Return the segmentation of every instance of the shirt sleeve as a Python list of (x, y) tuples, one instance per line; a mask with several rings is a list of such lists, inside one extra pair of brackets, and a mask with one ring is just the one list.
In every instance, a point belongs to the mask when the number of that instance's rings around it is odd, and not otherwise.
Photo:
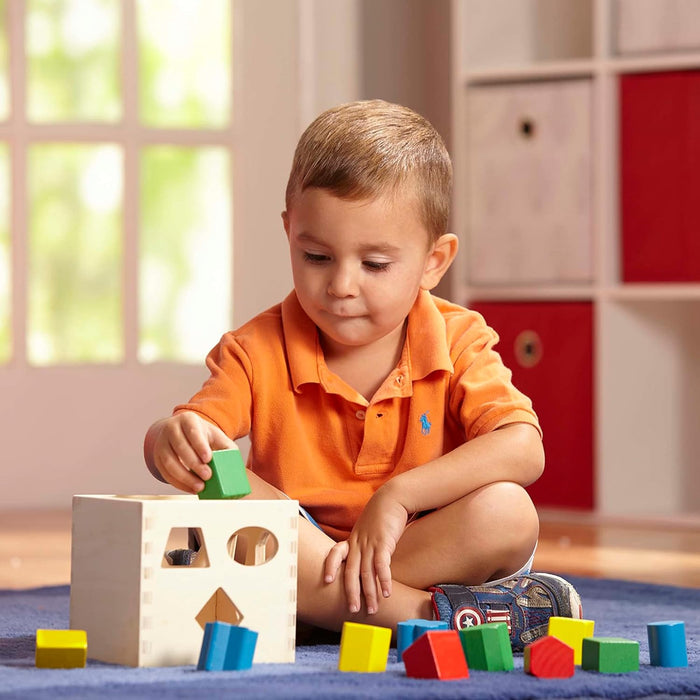
[(217, 426), (226, 434), (234, 440), (248, 434), (251, 428), (252, 394), (252, 385), (253, 367), (248, 355), (233, 333), (227, 333), (206, 357), (206, 365), (211, 374), (201, 388), (188, 402), (176, 406), (173, 412), (193, 411)]
[(531, 400), (513, 385), (511, 371), (504, 365), (501, 357), (494, 347), (500, 341), (497, 333), (486, 325), (481, 315), (469, 311), (468, 320), (456, 334), (451, 349), (454, 372), (451, 383), (449, 408), (451, 413), (463, 427), (467, 440), (492, 431), (507, 424), (518, 423), (527, 423), (532, 425), (542, 434)]

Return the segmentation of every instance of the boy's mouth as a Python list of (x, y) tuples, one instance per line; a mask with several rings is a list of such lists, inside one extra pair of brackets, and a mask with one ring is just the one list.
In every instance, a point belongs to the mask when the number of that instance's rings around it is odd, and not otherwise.
[(357, 318), (361, 317), (365, 315), (364, 313), (351, 312), (343, 309), (326, 309), (326, 313), (338, 318), (349, 319)]

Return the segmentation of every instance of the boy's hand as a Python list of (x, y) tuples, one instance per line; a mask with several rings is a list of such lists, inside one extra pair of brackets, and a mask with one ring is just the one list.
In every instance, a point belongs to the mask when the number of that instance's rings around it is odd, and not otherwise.
[(351, 613), (359, 612), (361, 605), (361, 595), (364, 595), (368, 615), (377, 612), (379, 601), (377, 580), (383, 596), (390, 597), (392, 590), (392, 581), (390, 563), (397, 544), (406, 527), (408, 514), (403, 505), (389, 494), (388, 490), (382, 488), (377, 491), (367, 504), (347, 540), (337, 543), (330, 551), (325, 561), (324, 579), (326, 583), (332, 582), (335, 578), (342, 561), (346, 562), (344, 580), (349, 609)]
[(217, 427), (192, 412), (182, 412), (161, 421), (152, 426), (146, 439), (146, 460), (155, 467), (165, 481), (186, 492), (197, 493), (204, 488), (204, 482), (211, 477), (211, 470), (207, 463), (212, 459), (212, 450), (235, 448), (235, 443)]

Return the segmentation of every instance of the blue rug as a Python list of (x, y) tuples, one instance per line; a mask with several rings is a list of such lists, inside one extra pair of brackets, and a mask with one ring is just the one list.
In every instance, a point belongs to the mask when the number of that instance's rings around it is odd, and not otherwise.
[[(349, 698), (362, 697), (386, 700), (393, 698), (458, 698), (503, 700), (533, 698), (659, 698), (700, 696), (700, 590), (615, 581), (571, 578), (582, 596), (585, 617), (596, 620), (596, 635), (627, 637), (641, 642), (640, 672), (614, 676), (578, 670), (573, 678), (564, 680), (540, 680), (522, 673), (522, 656), (516, 656), (514, 671), (503, 673), (471, 672), (469, 679), (445, 682), (408, 679), (402, 664), (396, 662), (395, 650), (391, 651), (386, 673), (372, 674), (341, 673), (337, 671), (338, 647), (334, 645), (299, 646), (295, 665), (257, 665), (245, 672), (197, 672), (194, 667), (136, 669), (89, 662), (86, 669), (55, 670), (34, 668), (34, 638), (36, 628), (64, 628), (68, 626), (69, 591), (67, 586), (17, 591), (0, 591), (0, 698), (131, 698), (189, 698), (202, 696), (248, 698)], [(673, 619), (685, 620), (690, 667), (681, 669), (650, 667), (646, 631), (647, 622)]]

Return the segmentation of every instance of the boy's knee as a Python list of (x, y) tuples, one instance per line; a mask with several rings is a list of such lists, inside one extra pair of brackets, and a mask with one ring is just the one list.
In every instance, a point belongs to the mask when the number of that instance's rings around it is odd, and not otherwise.
[(492, 521), (492, 526), (504, 534), (508, 533), (508, 539), (522, 541), (524, 546), (531, 542), (536, 542), (539, 532), (539, 521), (536, 509), (526, 489), (517, 483), (504, 481), (491, 484), (483, 488), (484, 506), (489, 513)]
[(524, 487), (512, 482), (498, 482), (487, 487), (487, 507), (491, 510), (489, 526), (496, 537), (491, 544), (494, 569), (489, 579), (496, 579), (509, 576), (523, 566), (531, 556), (537, 543), (539, 532), (539, 521), (536, 509)]

